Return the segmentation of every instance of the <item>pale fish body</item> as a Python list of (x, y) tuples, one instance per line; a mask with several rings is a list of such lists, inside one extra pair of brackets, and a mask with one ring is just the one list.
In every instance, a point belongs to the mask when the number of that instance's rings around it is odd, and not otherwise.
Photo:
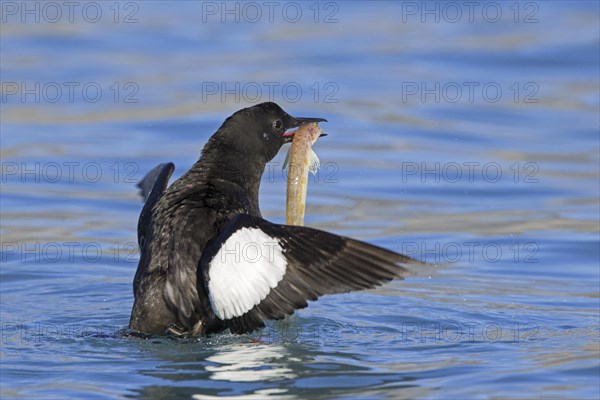
[(294, 135), (294, 139), (286, 157), (283, 167), (285, 169), (287, 165), (287, 179), (286, 214), (286, 224), (291, 225), (304, 226), (304, 221), (308, 174), (309, 171), (316, 175), (320, 163), (318, 158), (312, 149), (312, 146), (323, 132), (317, 123), (307, 123), (300, 126)]

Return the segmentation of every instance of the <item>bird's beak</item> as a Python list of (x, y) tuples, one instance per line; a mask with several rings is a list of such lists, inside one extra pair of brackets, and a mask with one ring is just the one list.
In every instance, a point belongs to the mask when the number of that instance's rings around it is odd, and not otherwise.
[[(323, 118), (309, 117), (292, 117), (292, 124), (290, 128), (296, 128), (300, 126), (305, 123), (312, 123), (327, 122), (327, 120)], [(283, 135), (284, 141), (287, 143), (292, 141), (294, 136), (298, 129), (293, 129), (295, 130), (290, 130), (286, 131)], [(328, 135), (323, 133), (320, 137)]]

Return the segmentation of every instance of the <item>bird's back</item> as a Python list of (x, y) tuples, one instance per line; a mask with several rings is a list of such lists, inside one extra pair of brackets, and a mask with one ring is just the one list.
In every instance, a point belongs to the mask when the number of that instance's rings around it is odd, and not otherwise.
[[(135, 299), (131, 317), (130, 328), (147, 333), (163, 333), (165, 326), (175, 320), (182, 330), (191, 331), (200, 318), (211, 320), (212, 311), (202, 282), (198, 283), (199, 262), (203, 251), (209, 241), (218, 235), (231, 218), (240, 213), (244, 213), (260, 217), (260, 213), (257, 202), (248, 196), (248, 189), (228, 180), (211, 178), (200, 160), (196, 165), (160, 194), (150, 209), (144, 208), (140, 217), (138, 235), (144, 234), (144, 239), (140, 239), (140, 259), (134, 282), (134, 291)], [(156, 195), (156, 191), (149, 190), (152, 195)], [(154, 169), (150, 174), (158, 175)], [(144, 212), (151, 213), (144, 218)]]

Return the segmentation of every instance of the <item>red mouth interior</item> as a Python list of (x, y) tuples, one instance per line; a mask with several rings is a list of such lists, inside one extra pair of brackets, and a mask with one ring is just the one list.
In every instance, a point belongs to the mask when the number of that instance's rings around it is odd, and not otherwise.
[(287, 138), (291, 137), (293, 138), (295, 134), (298, 130), (299, 129), (296, 129), (292, 130), (285, 132), (282, 136)]

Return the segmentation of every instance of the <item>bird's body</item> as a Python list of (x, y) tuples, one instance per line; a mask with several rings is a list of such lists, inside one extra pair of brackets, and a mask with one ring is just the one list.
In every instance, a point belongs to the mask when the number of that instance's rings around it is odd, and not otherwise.
[(263, 320), (282, 318), (323, 294), (343, 292), (370, 287), (385, 281), (400, 277), (407, 271), (397, 263), (415, 261), (407, 257), (358, 241), (309, 228), (274, 224), (262, 219), (258, 202), (260, 180), (266, 165), (277, 153), (285, 141), (284, 131), (306, 121), (322, 121), (322, 119), (299, 119), (291, 117), (274, 103), (265, 103), (235, 112), (209, 140), (193, 167), (167, 188), (168, 181), (173, 171), (173, 164), (161, 164), (148, 174), (140, 184), (146, 202), (138, 222), (138, 238), (141, 254), (133, 285), (135, 298), (129, 328), (142, 333), (162, 334), (167, 332), (189, 335), (217, 332), (227, 328), (239, 334), (264, 326)]

